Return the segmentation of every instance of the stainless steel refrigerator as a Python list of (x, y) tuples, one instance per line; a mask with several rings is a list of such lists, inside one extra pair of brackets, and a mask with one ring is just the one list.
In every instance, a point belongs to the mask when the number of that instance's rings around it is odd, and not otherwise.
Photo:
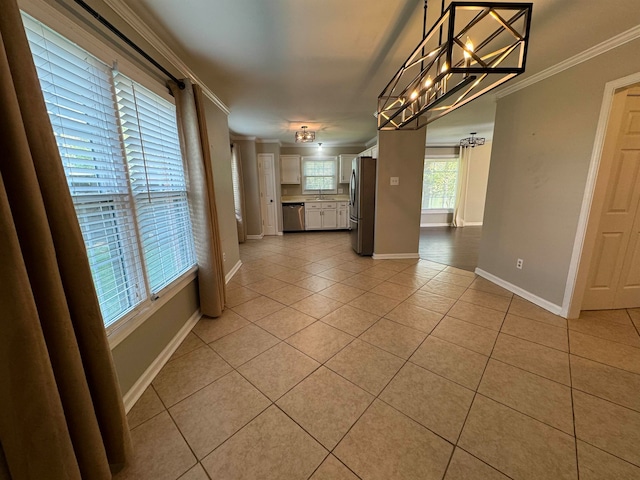
[(372, 255), (374, 247), (375, 198), (376, 182), (376, 159), (369, 157), (356, 157), (353, 161), (353, 165), (350, 186), (350, 218), (351, 240), (352, 246), (356, 253), (363, 255)]

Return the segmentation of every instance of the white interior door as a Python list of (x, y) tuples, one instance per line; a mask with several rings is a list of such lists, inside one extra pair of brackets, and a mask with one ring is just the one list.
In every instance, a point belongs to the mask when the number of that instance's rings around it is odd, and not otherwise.
[(258, 154), (259, 179), (263, 230), (263, 235), (276, 235), (277, 231), (277, 210), (275, 177), (274, 154)]
[(595, 243), (582, 309), (586, 310), (595, 309), (631, 308), (640, 306), (640, 120), (640, 88), (629, 89), (625, 102), (620, 129), (616, 139), (611, 168)]

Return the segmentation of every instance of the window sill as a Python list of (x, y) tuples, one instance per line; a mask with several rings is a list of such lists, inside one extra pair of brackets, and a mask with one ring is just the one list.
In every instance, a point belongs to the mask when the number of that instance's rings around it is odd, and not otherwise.
[(109, 345), (112, 350), (129, 336), (133, 332), (197, 277), (198, 268), (195, 266), (177, 279), (171, 284), (161, 291), (157, 299), (153, 301), (149, 300), (145, 301), (120, 320), (117, 323), (112, 329), (107, 331)]
[(422, 209), (421, 212), (423, 214), (436, 214), (453, 213), (455, 209), (449, 208), (446, 208), (442, 209)]

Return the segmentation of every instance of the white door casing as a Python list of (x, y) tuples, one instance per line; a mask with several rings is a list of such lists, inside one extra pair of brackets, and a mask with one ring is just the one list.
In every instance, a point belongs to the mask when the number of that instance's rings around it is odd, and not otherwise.
[(276, 235), (277, 231), (277, 210), (275, 177), (274, 154), (269, 153), (265, 154), (258, 154), (259, 183), (260, 191), (261, 206), (263, 229), (263, 235)]

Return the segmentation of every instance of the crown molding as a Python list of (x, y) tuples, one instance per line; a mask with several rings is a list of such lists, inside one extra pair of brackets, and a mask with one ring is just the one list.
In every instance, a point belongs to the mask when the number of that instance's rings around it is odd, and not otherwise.
[(282, 146), (282, 142), (280, 140), (276, 139), (256, 139), (256, 143), (263, 144), (277, 144), (280, 146)]
[(373, 146), (377, 145), (378, 138), (377, 137), (377, 133), (376, 136), (371, 139), (365, 143), (365, 146), (367, 149), (372, 147)]
[(557, 64), (533, 75), (521, 81), (516, 82), (501, 90), (496, 95), (497, 99), (505, 97), (564, 71), (577, 65), (609, 51), (636, 39), (640, 37), (640, 24), (634, 27), (592, 47)]
[(256, 141), (256, 137), (254, 136), (245, 136), (241, 135), (231, 134), (230, 137), (231, 140), (236, 141)]
[(179, 71), (201, 87), (205, 96), (211, 100), (214, 104), (228, 115), (230, 110), (215, 94), (180, 58), (163, 40), (158, 37), (142, 19), (122, 0), (104, 0), (104, 2), (150, 44)]

